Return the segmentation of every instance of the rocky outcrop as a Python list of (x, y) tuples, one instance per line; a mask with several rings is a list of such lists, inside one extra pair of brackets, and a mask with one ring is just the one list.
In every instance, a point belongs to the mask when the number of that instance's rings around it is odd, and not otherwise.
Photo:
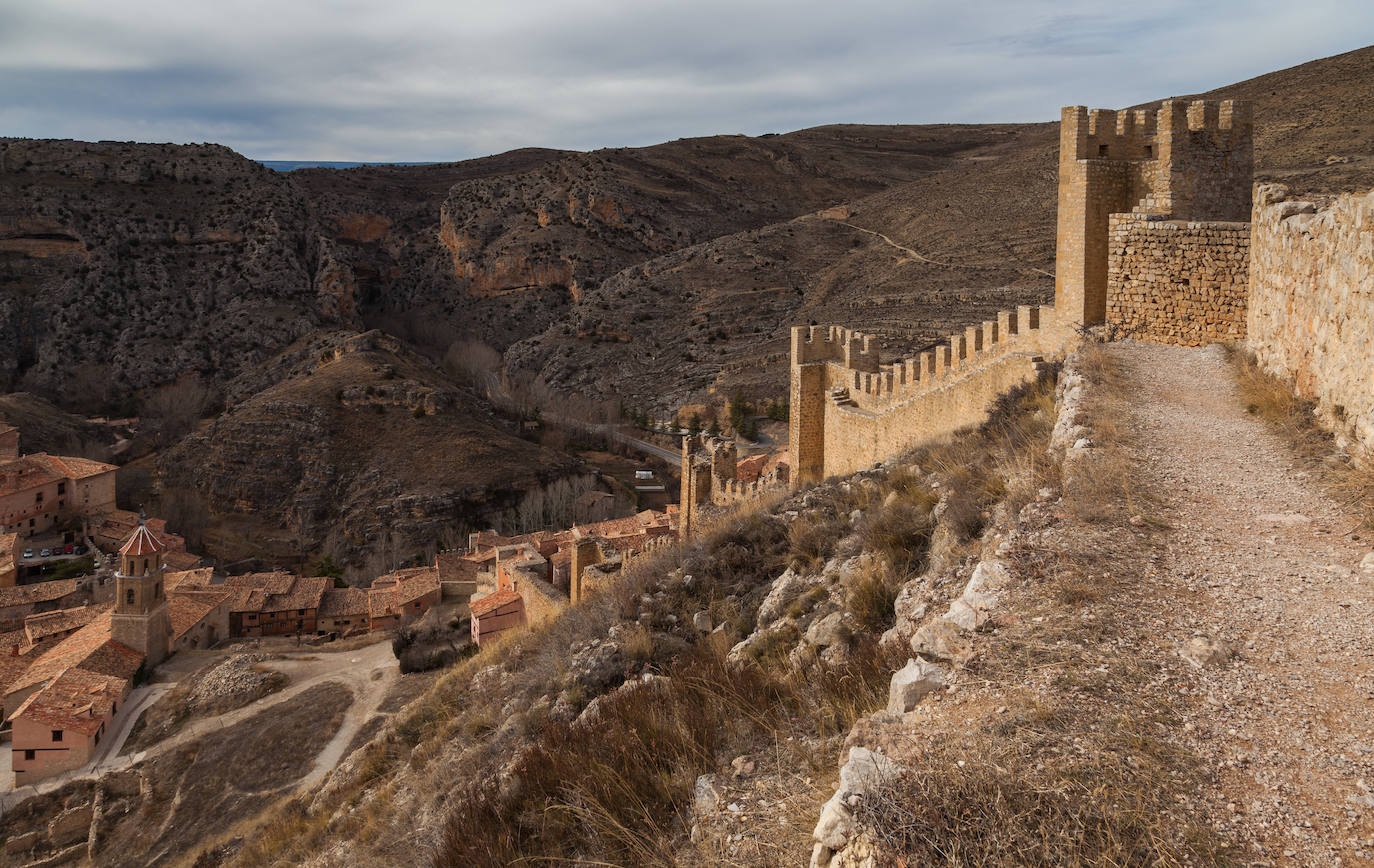
[(7, 288), (0, 300), (0, 384), (40, 391), (62, 406), (93, 410), (112, 409), (130, 393), (162, 385), (194, 371), (221, 383), (254, 366), (299, 337), (319, 327), (355, 324), (346, 286), (313, 280), (318, 252), (308, 201), (288, 179), (223, 147), (0, 139), (0, 284)]

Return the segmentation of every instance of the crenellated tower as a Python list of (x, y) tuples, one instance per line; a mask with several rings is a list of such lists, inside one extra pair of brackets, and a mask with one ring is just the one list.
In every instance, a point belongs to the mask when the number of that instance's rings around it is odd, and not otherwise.
[(141, 516), (138, 525), (121, 548), (119, 568), (116, 574), (116, 604), (111, 616), (111, 638), (144, 654), (149, 668), (156, 666), (169, 656), (172, 630), (164, 580), (164, 554), (169, 546), (147, 527), (145, 517)]
[(1240, 101), (1200, 101), (1164, 100), (1158, 110), (1110, 110), (1071, 106), (1062, 109), (1057, 214), (1055, 309), (1064, 324), (1096, 325), (1105, 321), (1108, 277), (1109, 216), (1116, 213), (1148, 214), (1175, 220), (1243, 221), (1249, 218), (1253, 159), (1251, 104)]

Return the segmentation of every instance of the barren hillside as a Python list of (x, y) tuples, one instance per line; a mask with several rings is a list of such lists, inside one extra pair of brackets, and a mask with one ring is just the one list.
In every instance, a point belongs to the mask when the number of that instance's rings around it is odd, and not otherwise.
[(298, 343), (253, 375), (229, 385), (230, 409), (165, 453), (158, 462), (163, 489), (201, 497), (208, 510), (207, 547), (223, 558), (251, 557), (290, 562), (304, 553), (328, 551), (356, 577), (368, 579), (417, 553), (461, 543), (464, 530), (489, 527), (527, 491), (576, 470), (580, 462), (515, 437), (508, 421), (495, 418), (473, 395), (447, 381), (435, 368), (387, 335), (377, 332), (321, 335)]

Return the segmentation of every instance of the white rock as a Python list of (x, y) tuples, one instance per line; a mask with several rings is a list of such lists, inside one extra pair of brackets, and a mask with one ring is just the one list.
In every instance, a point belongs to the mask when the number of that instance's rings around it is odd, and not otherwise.
[(887, 711), (899, 714), (911, 711), (926, 694), (945, 685), (945, 670), (940, 666), (917, 659), (911, 659), (904, 667), (893, 674), (890, 684), (889, 697)]
[(694, 614), (692, 622), (694, 627), (698, 632), (707, 633), (711, 631), (713, 626), (709, 613), (703, 610)]
[(824, 648), (849, 642), (852, 632), (843, 612), (834, 612), (814, 622), (808, 629), (806, 633), (806, 641), (815, 646)]
[(848, 797), (867, 795), (870, 790), (894, 778), (904, 770), (901, 765), (884, 755), (862, 747), (851, 747), (847, 761), (841, 769), (839, 790)]
[(913, 651), (927, 659), (950, 662), (958, 666), (964, 665), (972, 656), (972, 646), (956, 623), (944, 618), (937, 618), (918, 629), (911, 639), (910, 646)]
[(772, 623), (782, 616), (787, 606), (805, 591), (809, 584), (803, 576), (789, 568), (775, 580), (768, 594), (760, 605), (757, 617), (757, 626), (761, 628)]
[[(833, 851), (843, 848), (853, 831), (853, 815), (846, 803), (842, 792), (837, 792), (825, 803), (812, 837), (823, 847)], [(828, 864), (828, 855), (824, 864)]]
[(696, 781), (694, 789), (693, 808), (693, 815), (699, 817), (715, 811), (718, 808), (721, 796), (714, 775), (707, 774), (699, 776)]
[(1360, 563), (1360, 570), (1365, 576), (1374, 577), (1374, 550), (1364, 556)]
[(1179, 651), (1180, 655), (1195, 667), (1200, 668), (1225, 662), (1231, 655), (1232, 651), (1226, 643), (1204, 636), (1193, 636)]

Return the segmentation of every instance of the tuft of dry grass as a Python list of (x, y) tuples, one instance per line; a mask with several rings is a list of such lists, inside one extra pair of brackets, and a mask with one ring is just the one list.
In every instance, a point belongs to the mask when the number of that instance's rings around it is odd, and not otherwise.
[(1315, 403), (1298, 396), (1289, 383), (1263, 370), (1250, 353), (1228, 346), (1227, 351), (1242, 399), (1248, 412), (1262, 419), (1288, 441), (1303, 460), (1319, 477), (1339, 502), (1357, 511), (1366, 527), (1374, 528), (1374, 467), (1362, 467), (1338, 447), (1332, 434), (1319, 424)]

